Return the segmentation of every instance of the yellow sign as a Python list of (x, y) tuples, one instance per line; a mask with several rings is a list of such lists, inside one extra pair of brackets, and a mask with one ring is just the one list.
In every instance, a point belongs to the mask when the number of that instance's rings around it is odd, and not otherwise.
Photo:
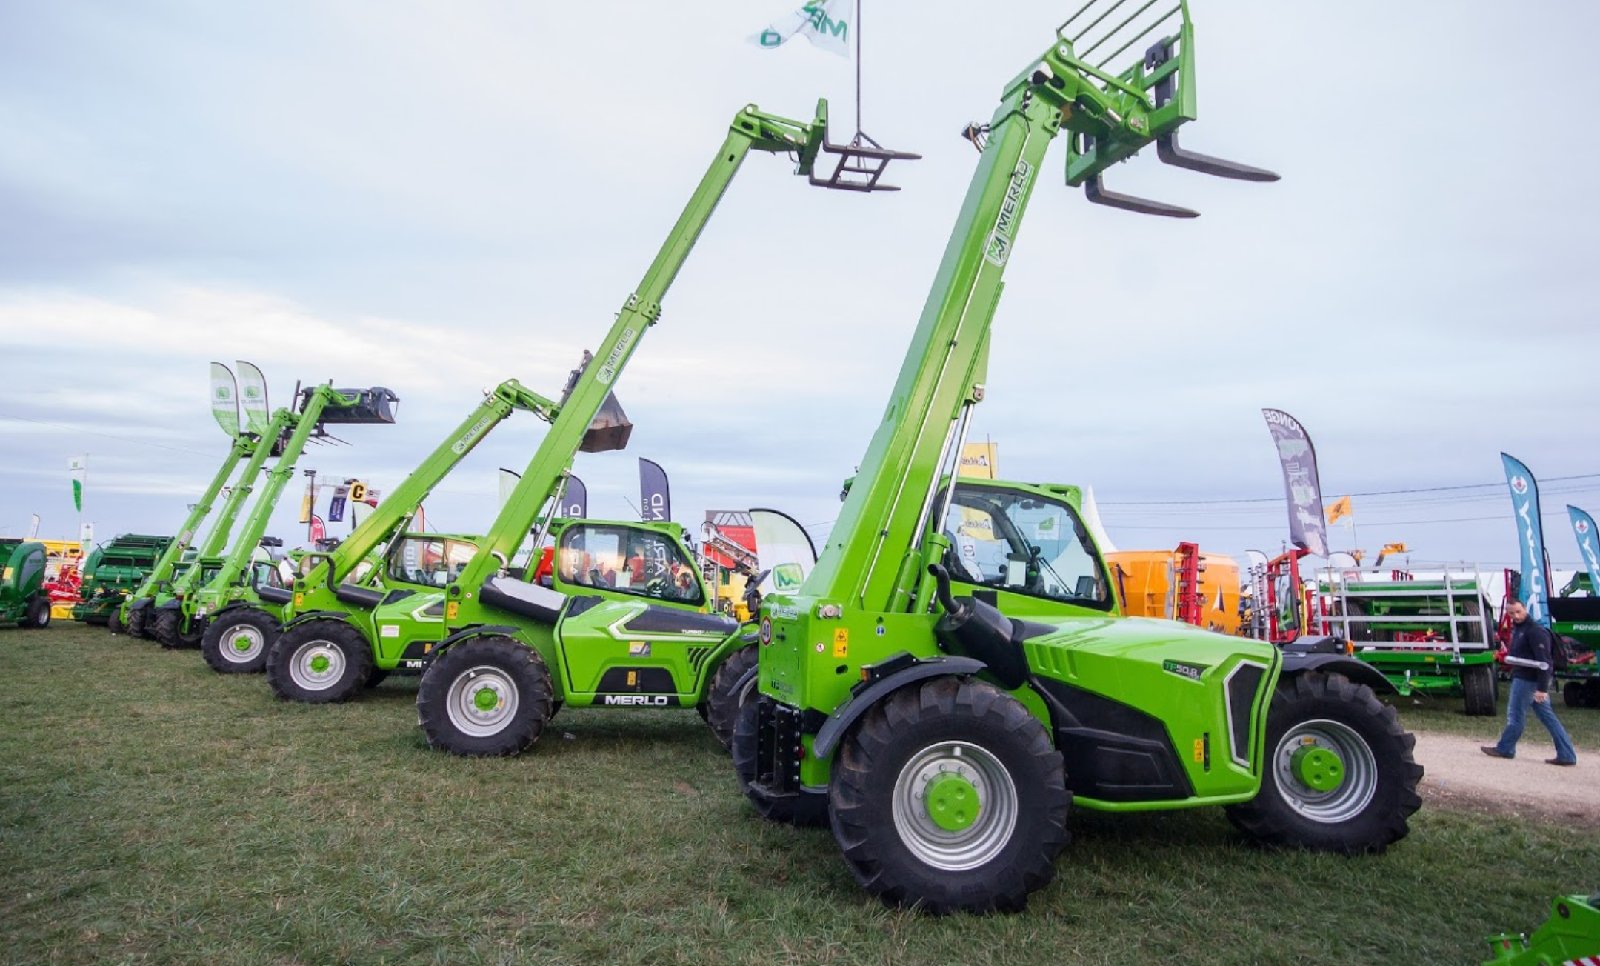
[(362, 481), (354, 481), (350, 483), (348, 497), (351, 503), (362, 502), (366, 499), (368, 486)]
[(1203, 763), (1204, 759), (1204, 739), (1198, 738), (1193, 741), (1193, 760), (1197, 763)]
[(309, 523), (311, 518), (313, 498), (309, 490), (302, 498), (300, 510), (299, 522), (303, 524)]
[(959, 463), (959, 475), (964, 477), (993, 480), (997, 478), (997, 444), (992, 442), (968, 443), (963, 446)]
[(847, 628), (838, 628), (834, 630), (833, 639), (833, 657), (837, 659), (842, 659), (847, 657), (849, 640), (849, 632)]

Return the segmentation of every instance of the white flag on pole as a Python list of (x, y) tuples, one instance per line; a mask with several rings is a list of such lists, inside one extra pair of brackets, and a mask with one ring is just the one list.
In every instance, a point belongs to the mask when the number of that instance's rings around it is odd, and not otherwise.
[(855, 28), (856, 14), (856, 0), (809, 0), (801, 8), (777, 20), (750, 38), (752, 42), (763, 48), (777, 48), (797, 35), (803, 36), (815, 46), (843, 57), (850, 57), (851, 34)]

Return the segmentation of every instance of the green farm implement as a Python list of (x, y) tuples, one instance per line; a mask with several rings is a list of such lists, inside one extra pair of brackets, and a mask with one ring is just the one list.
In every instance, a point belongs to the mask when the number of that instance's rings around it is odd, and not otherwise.
[(82, 622), (108, 626), (114, 633), (122, 630), (120, 613), (123, 604), (130, 594), (144, 583), (173, 539), (169, 536), (122, 534), (95, 548), (88, 557), (82, 569), (81, 601), (73, 606), (73, 619)]
[(1412, 579), (1401, 571), (1385, 582), (1329, 571), (1317, 582), (1317, 614), (1311, 617), (1329, 632), (1351, 642), (1358, 658), (1381, 672), (1400, 695), (1414, 694), (1462, 696), (1467, 715), (1484, 716), (1495, 714), (1498, 691), (1495, 660), (1497, 647), (1492, 610), (1481, 575), (1443, 573), (1437, 578)]
[[(1157, 19), (1114, 0), (1089, 4), (1062, 25), (1049, 45), (1006, 85), (993, 118), (963, 132), (979, 150), (977, 169), (887, 404), (816, 567), (797, 592), (771, 594), (761, 603), (756, 697), (743, 705), (735, 731), (732, 759), (745, 794), (762, 815), (800, 823), (827, 823), (858, 883), (887, 902), (937, 912), (1015, 910), (1054, 876), (1054, 861), (1066, 843), (1068, 804), (1112, 813), (1223, 805), (1236, 828), (1262, 843), (1352, 854), (1379, 851), (1406, 835), (1422, 770), (1412, 759), (1413, 739), (1372, 692), (1384, 679), (1341, 648), (1311, 641), (1283, 648), (1161, 620), (1122, 617), (1102, 557), (1084, 525), (1075, 487), (954, 479), (974, 408), (984, 397), (992, 322), (1021, 224), (1053, 140), (1066, 135), (1066, 181), (1094, 202), (1154, 216), (1194, 217), (1190, 209), (1113, 192), (1102, 184), (1103, 172), (1153, 143), (1162, 162), (1244, 182), (1276, 180), (1272, 173), (1184, 150), (1177, 129), (1196, 116), (1193, 29), (1182, 1)], [(1171, 318), (1182, 299), (1137, 294)], [(1110, 62), (1131, 49), (1133, 61), (1118, 71)]]
[(36, 629), (47, 627), (51, 619), (51, 607), (48, 595), (44, 588), (47, 552), (43, 543), (15, 538), (0, 538), (0, 625), (12, 625), (23, 628)]
[(1531, 934), (1501, 934), (1488, 939), (1493, 957), (1482, 966), (1600, 966), (1600, 892), (1590, 896), (1572, 895), (1557, 898), (1553, 903), (1550, 917)]

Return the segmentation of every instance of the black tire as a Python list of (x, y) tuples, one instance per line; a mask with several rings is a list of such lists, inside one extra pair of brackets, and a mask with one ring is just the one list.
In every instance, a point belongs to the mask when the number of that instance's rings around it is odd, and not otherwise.
[(25, 629), (42, 629), (48, 627), (51, 620), (51, 606), (48, 598), (41, 596), (35, 596), (29, 602), (19, 626)]
[(114, 635), (124, 633), (126, 629), (122, 621), (120, 607), (114, 607), (110, 612), (105, 625), (108, 631)]
[(376, 688), (385, 680), (389, 677), (390, 672), (381, 668), (374, 666), (363, 683), (363, 687), (368, 690)]
[(347, 700), (358, 691), (370, 675), (373, 665), (371, 646), (359, 630), (345, 621), (336, 619), (315, 619), (294, 625), (282, 631), (268, 652), (266, 670), (269, 686), (280, 699), (315, 704), (339, 703)]
[(758, 774), (758, 723), (760, 698), (759, 693), (744, 704), (736, 716), (735, 727), (730, 749), (741, 790), (760, 815), (767, 820), (804, 827), (822, 827), (828, 825), (828, 797), (825, 793), (802, 791), (798, 796), (774, 797), (759, 790), (755, 784)]
[(712, 678), (702, 705), (704, 718), (715, 736), (725, 749), (731, 749), (735, 729), (740, 709), (755, 692), (754, 678), (739, 692), (734, 691), (739, 682), (757, 663), (757, 650), (755, 646), (747, 646), (732, 653), (717, 669)]
[(201, 651), (206, 662), (215, 672), (227, 674), (261, 673), (265, 668), (271, 648), (281, 631), (278, 621), (272, 615), (252, 607), (237, 607), (219, 613), (208, 624), (202, 636)]
[(1572, 708), (1581, 708), (1587, 706), (1584, 682), (1578, 681), (1567, 681), (1562, 688), (1562, 695), (1565, 706)]
[[(945, 676), (902, 688), (869, 710), (843, 742), (834, 760), (829, 796), (832, 830), (858, 882), (889, 905), (921, 908), (932, 913), (1018, 911), (1025, 907), (1029, 895), (1053, 880), (1054, 862), (1070, 838), (1065, 825), (1071, 797), (1064, 784), (1064, 765), (1044, 726), (1023, 706), (990, 683)], [(948, 820), (966, 823), (957, 829), (938, 820), (942, 808)], [(946, 783), (942, 803), (935, 797), (935, 783)]]
[(1465, 714), (1469, 716), (1490, 716), (1496, 713), (1496, 684), (1493, 664), (1467, 665), (1461, 669), (1460, 678), (1463, 691)]
[[(1339, 674), (1308, 671), (1280, 681), (1269, 708), (1261, 789), (1252, 801), (1227, 807), (1228, 816), (1235, 826), (1264, 844), (1334, 852), (1348, 855), (1379, 852), (1408, 834), (1408, 818), (1421, 804), (1416, 788), (1425, 770), (1413, 760), (1414, 737), (1403, 729), (1394, 710), (1378, 701), (1372, 690)], [(1333, 751), (1338, 760), (1339, 783), (1328, 791), (1318, 792), (1295, 777), (1293, 757), (1313, 745)]]
[(129, 605), (128, 618), (126, 625), (126, 631), (131, 636), (142, 639), (147, 637), (147, 625), (148, 605), (141, 606), (142, 601)]
[(516, 755), (536, 743), (552, 714), (553, 688), (547, 668), (537, 651), (507, 636), (487, 636), (459, 642), (433, 661), (423, 676), (417, 698), (418, 719), (431, 747), (462, 756), (475, 757)]
[(1591, 708), (1600, 708), (1600, 678), (1591, 678), (1586, 682), (1584, 698), (1586, 707)]
[(191, 621), (191, 630), (186, 632), (181, 629), (182, 612), (180, 608), (168, 608), (157, 611), (147, 622), (151, 637), (164, 648), (169, 649), (191, 648), (199, 646), (203, 631), (196, 632)]

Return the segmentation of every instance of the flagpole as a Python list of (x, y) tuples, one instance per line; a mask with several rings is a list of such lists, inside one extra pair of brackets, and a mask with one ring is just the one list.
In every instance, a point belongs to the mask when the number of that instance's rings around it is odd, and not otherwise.
[(863, 131), (861, 102), (862, 80), (861, 35), (861, 21), (863, 0), (857, 0), (856, 7), (856, 22), (855, 26), (856, 36), (856, 81), (855, 98), (856, 130), (858, 134)]

